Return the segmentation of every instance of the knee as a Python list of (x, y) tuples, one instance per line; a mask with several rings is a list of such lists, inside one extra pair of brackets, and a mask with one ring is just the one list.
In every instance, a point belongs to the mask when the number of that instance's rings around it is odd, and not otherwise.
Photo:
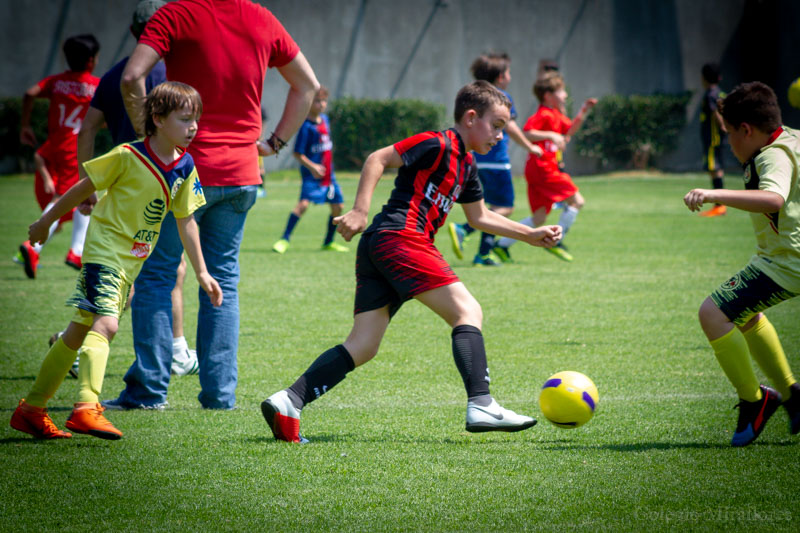
[(577, 192), (571, 199), (567, 201), (567, 205), (568, 205), (576, 209), (580, 210), (585, 206), (585, 201), (583, 197)]
[(374, 358), (378, 351), (379, 343), (371, 342), (362, 341), (347, 341), (343, 344), (350, 354), (355, 366), (358, 367)]
[(458, 316), (451, 326), (454, 327), (460, 325), (470, 325), (482, 330), (482, 322), (483, 318), (482, 309), (479, 303), (473, 299), (473, 301), (459, 309)]

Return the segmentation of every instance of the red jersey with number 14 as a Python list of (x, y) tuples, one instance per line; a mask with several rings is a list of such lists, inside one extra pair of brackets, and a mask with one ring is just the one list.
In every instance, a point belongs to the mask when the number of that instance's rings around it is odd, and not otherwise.
[(50, 99), (48, 118), (48, 138), (37, 151), (47, 160), (59, 165), (74, 167), (75, 177), (77, 177), (77, 136), (92, 98), (99, 83), (100, 79), (89, 72), (66, 71), (60, 74), (49, 76), (37, 83), (41, 91), (38, 97)]
[(455, 203), (470, 203), (482, 200), (483, 194), (473, 153), (467, 151), (459, 134), (453, 128), (440, 132), (428, 132), (417, 134), (393, 145), (405, 164), (399, 169), (394, 188), (389, 199), (365, 233), (382, 230), (409, 231), (424, 234), (432, 241), (437, 230), (443, 225), (450, 210)]

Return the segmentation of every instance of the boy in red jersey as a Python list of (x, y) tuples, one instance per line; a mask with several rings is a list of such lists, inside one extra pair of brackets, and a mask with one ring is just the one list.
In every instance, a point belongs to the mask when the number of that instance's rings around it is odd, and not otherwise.
[[(529, 118), (523, 129), (527, 133), (535, 133), (537, 138), (528, 137), (545, 151), (542, 157), (528, 157), (525, 169), (525, 177), (528, 184), (528, 197), (533, 217), (525, 218), (521, 223), (535, 227), (544, 223), (554, 204), (562, 202), (564, 206), (558, 222), (565, 236), (584, 204), (584, 200), (577, 187), (569, 175), (559, 168), (560, 151), (556, 144), (549, 140), (540, 140), (538, 131), (551, 131), (563, 135), (566, 141), (582, 126), (585, 115), (598, 101), (593, 98), (586, 99), (575, 119), (570, 119), (561, 112), (566, 103), (567, 95), (563, 78), (557, 71), (548, 71), (535, 82), (533, 91), (540, 103), (537, 112)], [(546, 249), (563, 260), (568, 261), (574, 260), (560, 241), (556, 246)], [(498, 243), (499, 247), (508, 248), (514, 242), (509, 239), (501, 239)]]
[(454, 114), (456, 125), (447, 131), (421, 133), (372, 153), (364, 164), (353, 209), (334, 220), (346, 242), (365, 229), (372, 194), (385, 168), (400, 168), (391, 196), (360, 240), (357, 252), (354, 324), (346, 341), (324, 352), (291, 386), (272, 395), (261, 404), (262, 412), (276, 439), (302, 443), (299, 431), (299, 416), (303, 407), (329, 390), (345, 378), (346, 374), (375, 356), (391, 318), (405, 302), (413, 297), (430, 308), (451, 326), (453, 356), (464, 383), (468, 398), (466, 428), (470, 432), (523, 430), (534, 425), (536, 420), (503, 408), (490, 395), (485, 349), (481, 331), (482, 313), (480, 305), (460, 281), (434, 245), (434, 235), (443, 224), (454, 203), (461, 203), (469, 224), (474, 228), (522, 240), (537, 246), (554, 246), (561, 237), (559, 226), (547, 226), (534, 229), (512, 221), (486, 208), (472, 151), (485, 154), (502, 139), (504, 128), (510, 119), (510, 101), (487, 81), (476, 81), (462, 88), (457, 95)]
[[(34, 98), (46, 98), (50, 100), (48, 119), (48, 138), (36, 151), (34, 158), (36, 167), (35, 190), (37, 200), (44, 213), (48, 211), (67, 190), (78, 181), (77, 146), (77, 134), (100, 79), (91, 74), (96, 64), (99, 46), (95, 37), (89, 33), (68, 38), (62, 47), (70, 69), (62, 73), (47, 77), (28, 89), (24, 95), (21, 120), (20, 142), (35, 147), (37, 140), (30, 124)], [(65, 260), (66, 265), (81, 269), (81, 258), (89, 217), (73, 210), (50, 226), (49, 236), (57, 229), (59, 223), (73, 219), (72, 243)], [(23, 262), (26, 274), (31, 279), (35, 278), (38, 266), (39, 254), (44, 244), (38, 244), (25, 241), (19, 248), (19, 259)]]

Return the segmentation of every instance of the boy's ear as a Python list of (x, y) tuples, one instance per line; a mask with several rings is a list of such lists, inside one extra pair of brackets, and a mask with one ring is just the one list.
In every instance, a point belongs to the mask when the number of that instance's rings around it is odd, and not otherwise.
[(162, 115), (154, 114), (152, 117), (153, 122), (156, 127), (159, 128), (163, 126), (163, 122), (164, 118)]
[(477, 116), (477, 112), (473, 109), (467, 109), (462, 118), (463, 124), (468, 127), (472, 127)]

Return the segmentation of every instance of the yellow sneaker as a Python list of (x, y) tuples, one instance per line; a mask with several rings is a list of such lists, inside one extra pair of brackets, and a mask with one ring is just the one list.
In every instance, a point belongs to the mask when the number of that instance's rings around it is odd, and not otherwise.
[(567, 262), (573, 262), (573, 257), (560, 243), (550, 248), (544, 248), (544, 250), (554, 255), (560, 259)]
[(289, 246), (289, 241), (285, 239), (280, 239), (273, 245), (272, 250), (277, 253), (281, 254), (285, 253)]
[(9, 425), (16, 430), (30, 434), (39, 439), (72, 438), (72, 434), (68, 432), (58, 429), (48, 414), (46, 408), (41, 408), (29, 405), (22, 398), (13, 414)]
[(334, 242), (322, 246), (321, 250), (325, 251), (348, 252), (349, 248)]
[(110, 440), (118, 440), (123, 436), (122, 432), (113, 426), (102, 414), (105, 409), (102, 405), (96, 403), (94, 404), (76, 404), (65, 425), (69, 429), (77, 433), (88, 434), (100, 438)]

